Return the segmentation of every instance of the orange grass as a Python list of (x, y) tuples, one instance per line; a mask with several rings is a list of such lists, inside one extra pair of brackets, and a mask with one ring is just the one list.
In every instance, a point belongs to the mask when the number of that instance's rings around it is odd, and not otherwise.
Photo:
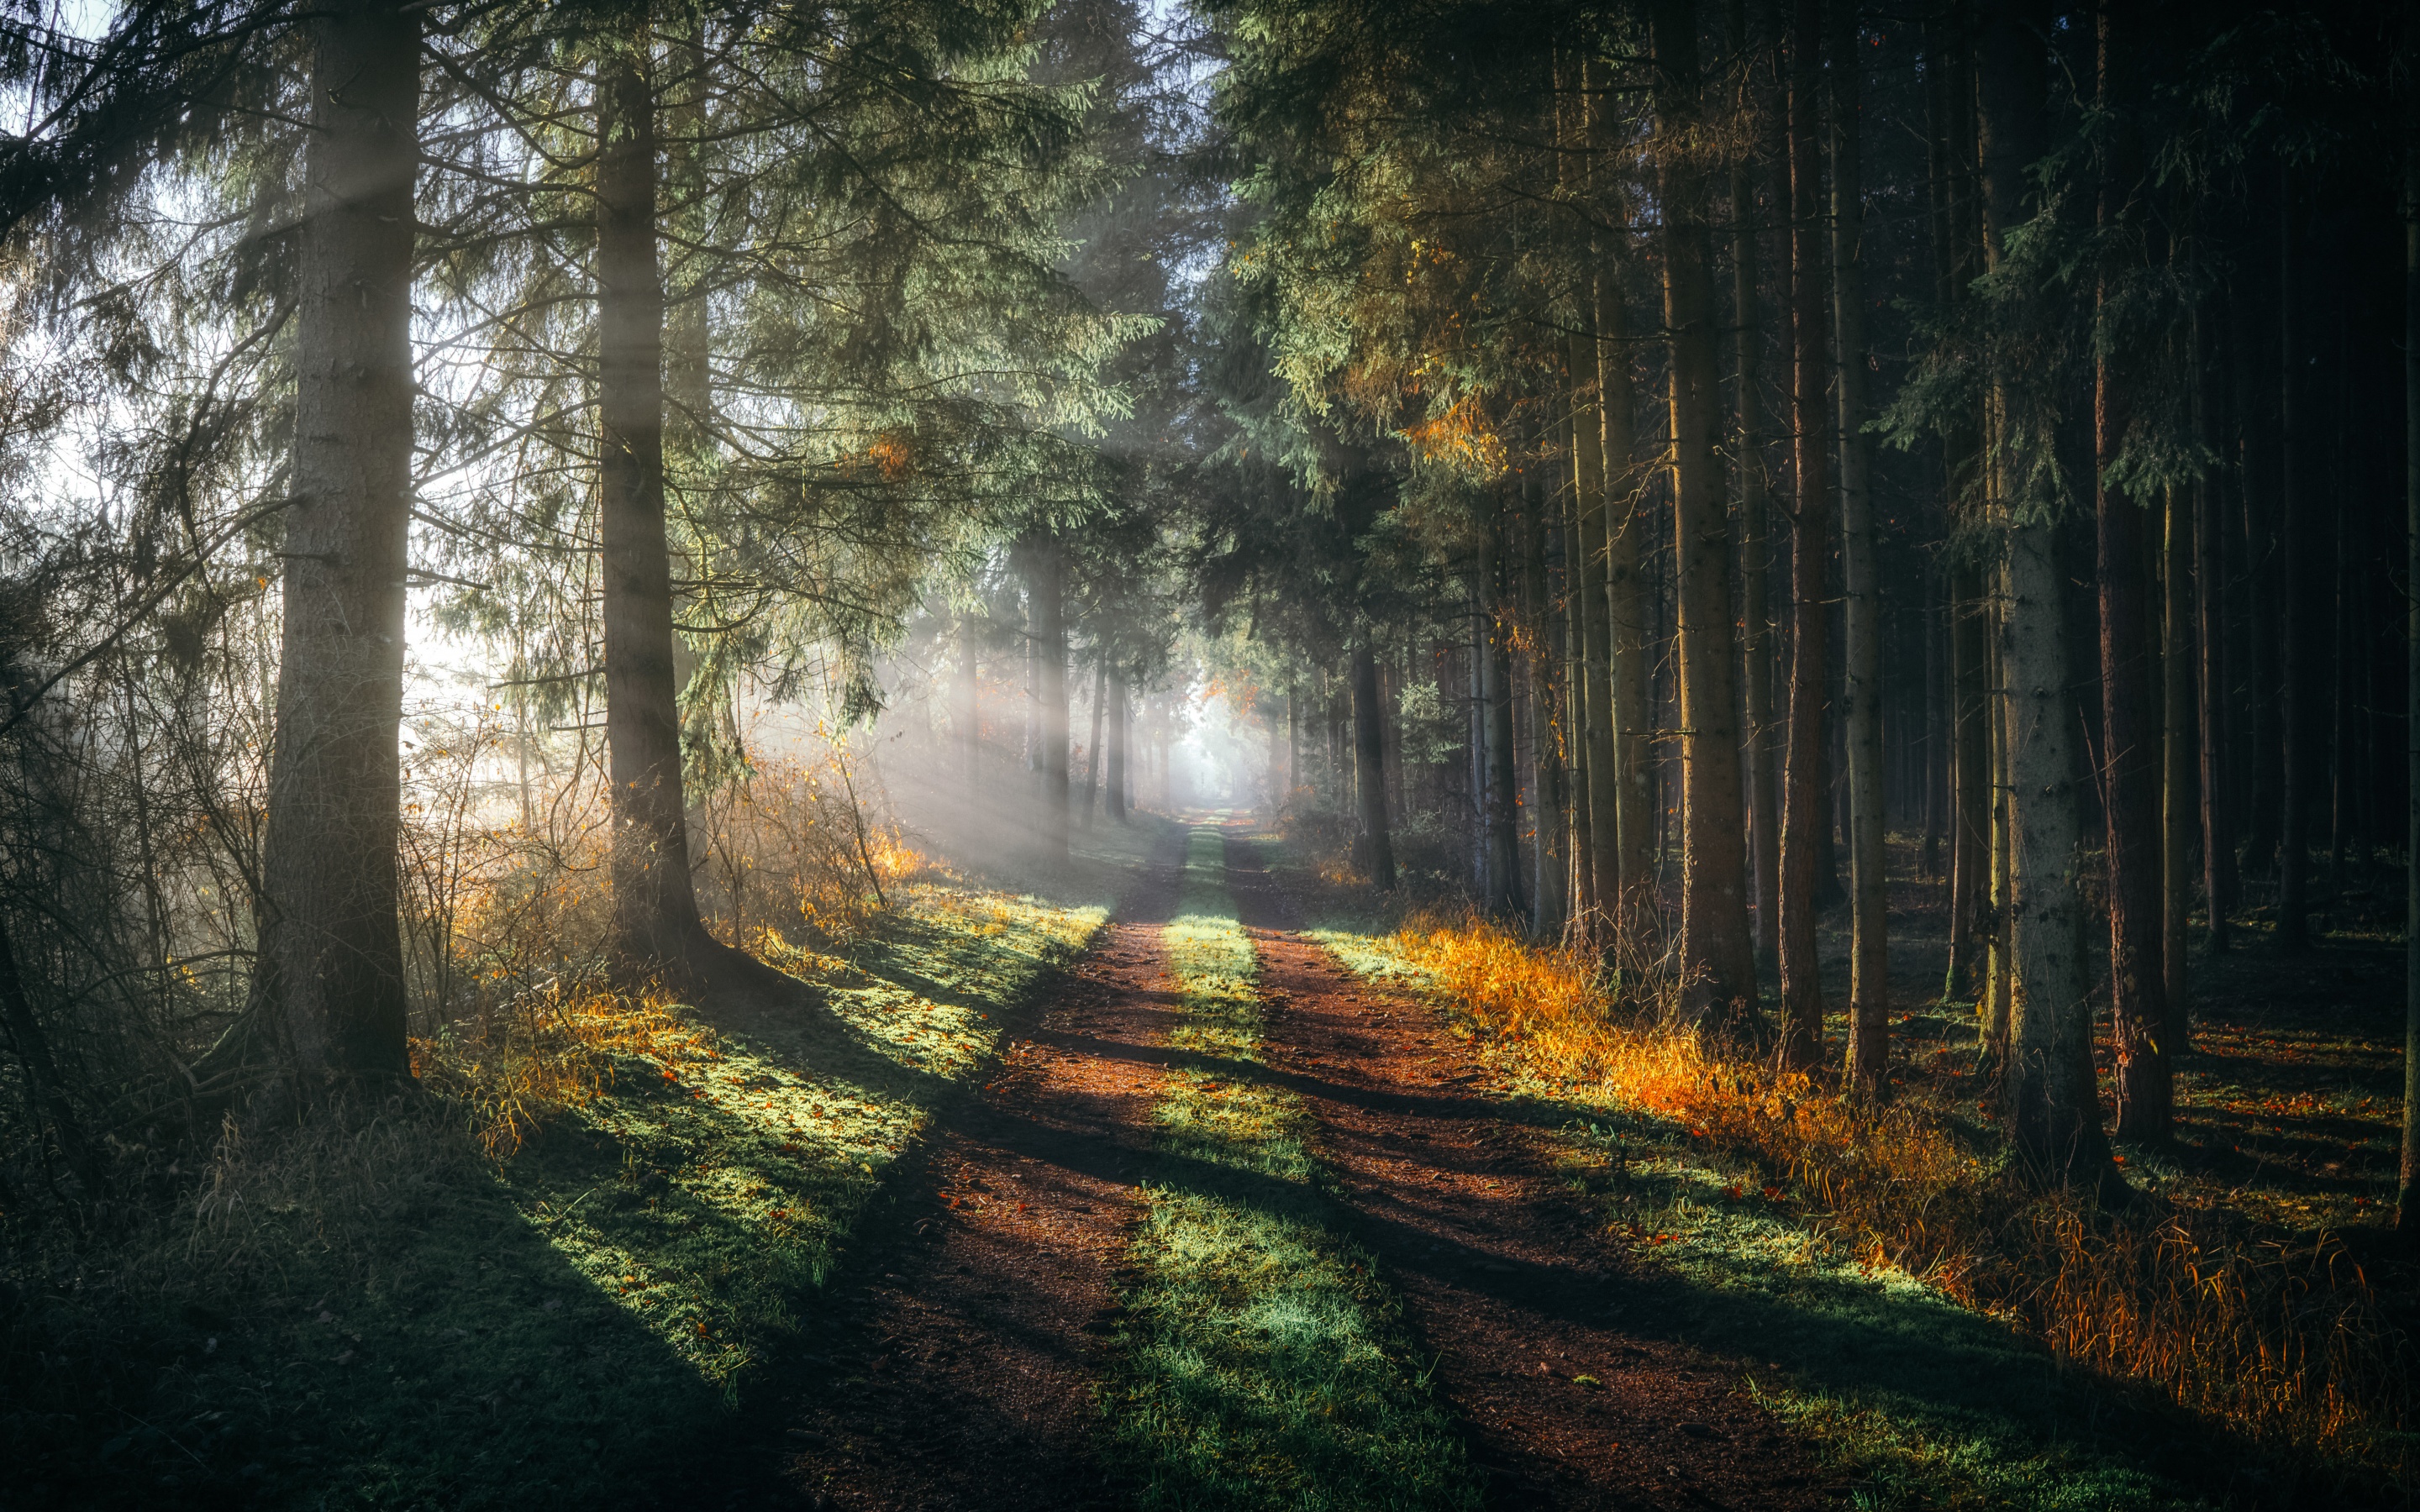
[(2101, 1211), (2079, 1191), (2034, 1191), (2015, 1179), (1971, 1123), (1961, 1132), (1946, 1103), (1914, 1090), (1881, 1107), (1840, 1099), (1807, 1079), (1656, 1026), (1654, 1012), (1632, 1018), (1613, 1009), (1593, 964), (1572, 950), (1536, 947), (1470, 913), (1414, 915), (1391, 942), (1402, 956), (1538, 1074), (1594, 1086), (1614, 1099), (1676, 1119), (1693, 1145), (1749, 1162), (1785, 1188), (1814, 1227), (1859, 1257), (1900, 1268), (1964, 1304), (2009, 1320), (2073, 1363), (2145, 1388), (2261, 1441), (2364, 1463), (2405, 1482), (2414, 1473), (2411, 1446), (2389, 1442), (2409, 1429), (2412, 1383), (2405, 1339), (2363, 1268), (2333, 1236), (2298, 1243), (2258, 1238), (2217, 1213), (2179, 1209), (2146, 1194), (2120, 1215)]
[(442, 1028), (435, 1036), (411, 1041), (413, 1073), (466, 1108), (474, 1134), (491, 1159), (509, 1159), (551, 1117), (586, 1103), (613, 1088), (618, 1072), (677, 1078), (687, 1068), (718, 1056), (712, 1032), (675, 1014), (665, 1000), (599, 992), (574, 992), (551, 986), (519, 997), (503, 1010)]

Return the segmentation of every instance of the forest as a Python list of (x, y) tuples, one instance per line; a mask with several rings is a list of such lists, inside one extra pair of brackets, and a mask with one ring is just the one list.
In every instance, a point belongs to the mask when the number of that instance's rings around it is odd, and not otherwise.
[(2420, 12), (2389, 0), (0, 0), (0, 1507), (1457, 1508), (2332, 1509), (2420, 1501)]

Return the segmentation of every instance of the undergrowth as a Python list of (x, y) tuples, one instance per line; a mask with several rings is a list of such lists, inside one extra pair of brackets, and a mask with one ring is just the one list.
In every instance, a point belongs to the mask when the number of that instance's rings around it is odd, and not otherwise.
[(1001, 1020), (1091, 936), (1107, 912), (942, 883), (908, 884), (842, 954), (794, 947), (776, 960), (814, 982), (813, 1000), (780, 1021), (728, 1028), (693, 1006), (591, 994), (535, 995), (414, 1043), (418, 1092), (324, 1110), (302, 1127), (236, 1134), (151, 1173), (152, 1196), (88, 1226), (11, 1229), (1, 1287), (0, 1505), (514, 1506), (643, 1503), (692, 1466), (739, 1389), (814, 1323), (808, 1304), (857, 1218), (943, 1098), (990, 1057)]
[[(1613, 1171), (1608, 1214), (1652, 1259), (1695, 1271), (1707, 1285), (1800, 1293), (1794, 1305), (1834, 1318), (1869, 1306), (1842, 1277), (1872, 1288), (1894, 1281), (1989, 1325), (2001, 1343), (1894, 1302), (1882, 1335), (1957, 1336), (1952, 1356), (1991, 1359), (2001, 1384), (2030, 1380), (2019, 1417), (2069, 1401), (2074, 1383), (2099, 1380), (2120, 1387), (2108, 1407), (2078, 1406), (2077, 1420), (2125, 1415), (2128, 1401), (2166, 1406), (2173, 1421), (2134, 1426), (2191, 1480), (2225, 1479), (2228, 1493), (2265, 1502), (2328, 1486), (2330, 1494), (2408, 1496), (2420, 1463), (2411, 1429), (2409, 1342), (2372, 1279), (2337, 1241), (2261, 1242), (2214, 1216), (2144, 1196), (2123, 1213), (2098, 1211), (2081, 1193), (2033, 1190), (2008, 1168), (1993, 1126), (1950, 1098), (1909, 1090), (1884, 1107), (1855, 1102), (1611, 1005), (1591, 963), (1464, 912), (1423, 912), (1379, 936), (1328, 931), (1324, 940), (1357, 970), (1404, 976), (1454, 1008), (1537, 1099), (1599, 1132), (1574, 1144), (1581, 1164)], [(2106, 1455), (2060, 1467), (1956, 1408), (1925, 1437), (1922, 1392), (1818, 1389), (1767, 1394), (1778, 1412), (1827, 1429), (1891, 1500), (1921, 1504), (2143, 1504), (2162, 1499)], [(1793, 1320), (1784, 1310), (1742, 1339), (1747, 1351)], [(2020, 1340), (2045, 1347), (2053, 1371), (2022, 1368)]]
[(1103, 1388), (1113, 1436), (1135, 1464), (1145, 1504), (1156, 1507), (1418, 1508), (1476, 1506), (1478, 1493), (1450, 1427), (1411, 1364), (1396, 1304), (1375, 1276), (1369, 1256), (1335, 1234), (1300, 1100), (1260, 1077), (1261, 1023), (1254, 949), (1236, 922), (1223, 885), (1224, 845), (1218, 830), (1204, 825), (1189, 838), (1181, 905), (1166, 934), (1181, 1017), (1170, 1042), (1186, 1056), (1156, 1109), (1157, 1161), (1132, 1257), (1140, 1278), (1127, 1291), (1124, 1369)]

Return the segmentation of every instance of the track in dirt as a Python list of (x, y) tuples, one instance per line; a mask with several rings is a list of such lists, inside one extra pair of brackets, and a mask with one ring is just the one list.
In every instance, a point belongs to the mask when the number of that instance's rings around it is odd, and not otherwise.
[(1675, 1327), (1685, 1304), (1680, 1285), (1638, 1273), (1559, 1180), (1536, 1136), (1508, 1105), (1460, 1092), (1482, 1069), (1429, 1007), (1366, 987), (1324, 949), (1295, 933), (1294, 906), (1259, 863), (1251, 842), (1230, 831), (1227, 880), (1261, 957), (1266, 1058), (1319, 1121), (1322, 1155), (1339, 1175), (1357, 1237), (1373, 1251), (1404, 1300), (1421, 1349), (1437, 1359), (1436, 1386), (1467, 1427), (1473, 1458), (1487, 1475), (1489, 1504), (1520, 1508), (1714, 1507), (1787, 1509), (1835, 1504), (1803, 1445), (1732, 1385), (1752, 1363), (1709, 1355), (1684, 1343)]
[[(1010, 1033), (1002, 1072), (946, 1118), (898, 1202), (871, 1221), (845, 1281), (828, 1295), (814, 1352), (795, 1363), (778, 1400), (746, 1414), (716, 1488), (699, 1487), (705, 1504), (864, 1510), (1109, 1508), (1132, 1499), (1098, 1449), (1101, 1379), (1163, 1071), (1177, 1059), (1162, 932), (1178, 894), (1185, 833), (1178, 830), (1135, 882), (1119, 912), (1032, 1019)], [(1481, 1070), (1429, 1007), (1369, 988), (1294, 929), (1293, 907), (1231, 825), (1226, 879), (1260, 960), (1268, 1074), (1307, 1100), (1351, 1227), (1404, 1301), (1417, 1343), (1447, 1404), (1461, 1419), (1491, 1507), (1815, 1507), (1837, 1502), (1798, 1443), (1732, 1387), (1748, 1363), (1697, 1351), (1678, 1336), (1682, 1288), (1637, 1272), (1560, 1182), (1518, 1110), (1463, 1092)]]
[(1099, 1351), (1113, 1314), (1113, 1278), (1132, 1228), (1171, 1007), (1162, 984), (1161, 928), (1175, 899), (1184, 835), (1177, 831), (1146, 868), (1088, 951), (1064, 976), (1035, 1021), (1011, 1027), (1000, 1075), (945, 1118), (916, 1171), (904, 1174), (905, 1197), (870, 1227), (850, 1263), (854, 1275), (829, 1297), (818, 1351), (791, 1375), (774, 1423), (754, 1429), (780, 1436), (737, 1503), (861, 1509), (1072, 1509), (1120, 1504), (1110, 1475), (1094, 1453)]

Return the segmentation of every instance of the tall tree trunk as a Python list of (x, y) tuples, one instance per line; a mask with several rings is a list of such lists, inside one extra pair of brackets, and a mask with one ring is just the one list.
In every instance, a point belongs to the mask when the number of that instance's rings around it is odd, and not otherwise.
[[(2096, 292), (2095, 410), (2097, 571), (2102, 718), (2102, 779), (2106, 812), (2111, 996), (2120, 1138), (2144, 1141), (2164, 1140), (2170, 1129), (2172, 1103), (2161, 959), (2162, 816), (2159, 712), (2150, 684), (2155, 636), (2147, 600), (2146, 525), (2144, 505), (2111, 478), (2131, 423), (2132, 394), (2143, 378), (2106, 312), (2122, 270), (2104, 267)], [(2099, 106), (2112, 123), (2096, 215), (2103, 233), (2117, 237), (2130, 261), (2141, 256), (2139, 220), (2130, 207), (2141, 188), (2134, 79), (2136, 44), (2129, 18), (2120, 6), (2102, 6), (2098, 20)]]
[(1620, 261), (1610, 256), (1601, 264), (1596, 287), (1597, 369), (1602, 445), (1606, 461), (1606, 601), (1610, 744), (1606, 769), (1613, 774), (1615, 831), (1608, 837), (1602, 807), (1594, 817), (1601, 877), (1609, 841), (1619, 887), (1608, 900), (1625, 949), (1652, 953), (1659, 924), (1654, 890), (1657, 841), (1652, 735), (1657, 724), (1648, 648), (1652, 607), (1642, 565), (1652, 524), (1637, 455), (1636, 397)]
[[(1947, 626), (1951, 847), (1945, 998), (1953, 1001), (1983, 998), (1992, 895), (1994, 821), (1989, 611), (1984, 572), (1975, 536), (1988, 491), (1982, 467), (1979, 417), (1972, 416), (1944, 440), (1944, 491), (1952, 530), (1947, 550)], [(1933, 235), (1939, 305), (1947, 313), (1966, 301), (1981, 239), (1974, 180), (1974, 85), (1969, 47), (1954, 15), (1928, 25), (1929, 104), (1935, 150)]]
[(1071, 788), (1069, 770), (1070, 708), (1066, 677), (1068, 648), (1065, 619), (1064, 548), (1050, 538), (1038, 544), (1029, 560), (1038, 710), (1038, 770), (1041, 792), (1041, 851), (1047, 857), (1063, 858), (1068, 854)]
[(1584, 872), (1584, 891), (1594, 906), (1585, 933), (1599, 949), (1610, 949), (1621, 895), (1619, 768), (1615, 748), (1615, 711), (1608, 653), (1607, 541), (1608, 489), (1605, 467), (1603, 423), (1593, 399), (1599, 369), (1597, 341), (1573, 340), (1575, 506), (1578, 551), (1575, 588), (1580, 643), (1573, 652), (1575, 729), (1580, 733), (1584, 786), (1580, 817), (1586, 843), (1577, 864)]
[(2192, 852), (2196, 825), (2194, 658), (2195, 639), (2191, 593), (2193, 527), (2190, 511), (2173, 486), (2165, 492), (2164, 523), (2163, 625), (2164, 769), (2161, 777), (2163, 841), (2161, 940), (2162, 1002), (2164, 1014), (2162, 1047), (2170, 1063), (2189, 1047), (2190, 1023), (2187, 969), (2188, 922), (2193, 892)]
[(1845, 729), (1848, 761), (1852, 887), (1851, 1003), (1846, 1073), (1852, 1087), (1877, 1089), (1886, 1074), (1888, 1048), (1887, 904), (1881, 665), (1881, 599), (1866, 423), (1861, 134), (1858, 32), (1855, 0), (1835, 0), (1832, 20), (1833, 257), (1838, 426), (1845, 612)]
[[(1086, 783), (1083, 809), (1083, 825), (1089, 830), (1092, 826), (1102, 771), (1101, 741), (1105, 718), (1107, 663), (1102, 661), (1097, 664), (1091, 697), (1090, 734), (1086, 747)], [(1270, 785), (1273, 800), (1278, 791), (1279, 767), (1278, 733), (1272, 720)]]
[[(1732, 315), (1736, 329), (1734, 408), (1739, 458), (1740, 575), (1742, 597), (1745, 742), (1755, 949), (1761, 968), (1774, 966), (1778, 958), (1779, 806), (1775, 758), (1774, 647), (1768, 581), (1771, 550), (1767, 474), (1762, 449), (1766, 427), (1761, 379), (1761, 333), (1757, 317), (1759, 262), (1753, 176), (1759, 169), (1744, 162), (1731, 172)], [(1729, 0), (1729, 43), (1736, 55), (1750, 56), (1745, 0)]]
[[(2055, 527), (2038, 511), (2018, 509), (2026, 482), (2009, 437), (2020, 418), (2016, 374), (1994, 372), (1992, 395), (2004, 437), (1995, 450), (2006, 544), (2001, 639), (2009, 813), (2009, 907), (2011, 954), (2009, 1048), (2002, 1082), (2012, 1144), (2040, 1180), (2105, 1182), (2113, 1173), (2100, 1119), (2092, 1065), (2081, 899), (2076, 879), (2083, 864), (2076, 710), (2071, 698), (2063, 575), (2056, 558)], [(2010, 230), (2027, 216), (2026, 171), (2043, 154), (2047, 72), (2047, 9), (2036, 0), (1994, 0), (1985, 7), (1978, 46), (1978, 83), (1988, 255), (1998, 266)]]
[(2275, 945), (2282, 952), (2296, 953), (2307, 946), (2308, 801), (2314, 699), (2305, 686), (2309, 661), (2305, 545), (2319, 505), (2316, 449), (2308, 384), (2304, 279), (2297, 187), (2287, 167), (2279, 194), (2279, 384), (2281, 466), (2278, 532), (2279, 655), (2283, 675), (2277, 690), (2281, 755)]
[(1972, 557), (1973, 548), (1961, 550), (1951, 568), (1950, 625), (1953, 811), (1948, 963), (1943, 995), (1956, 1001), (1983, 995), (1981, 972), (1991, 932), (1993, 810), (1995, 803), (1992, 766), (1993, 711), (1990, 682), (1991, 627), (1984, 573)]
[(1127, 675), (1123, 666), (1111, 661), (1109, 675), (1109, 695), (1111, 707), (1109, 716), (1106, 807), (1110, 817), (1123, 825), (1128, 823), (1129, 795), (1128, 761), (1130, 717)]
[(1374, 887), (1389, 891), (1396, 886), (1396, 872), (1389, 831), (1384, 780), (1383, 718), (1377, 664), (1365, 638), (1352, 651), (1354, 743), (1359, 811), (1370, 874)]
[(971, 613), (960, 615), (959, 643), (961, 692), (960, 738), (964, 796), (973, 816), (981, 815), (981, 702), (979, 648), (975, 616)]
[(1557, 727), (1560, 700), (1560, 618), (1554, 610), (1547, 566), (1548, 501), (1539, 469), (1526, 471), (1521, 517), (1524, 617), (1532, 633), (1530, 655), (1526, 658), (1533, 798), (1531, 820), (1535, 836), (1531, 930), (1533, 937), (1547, 941), (1560, 935), (1567, 915), (1568, 852), (1566, 848), (1562, 732)]
[(261, 875), (264, 901), (251, 1013), (204, 1065), (242, 1069), (265, 1030), (305, 1088), (344, 1079), (409, 1077), (397, 850), (401, 788), (398, 746), (406, 631), (405, 589), (411, 509), (413, 378), (410, 335), (421, 12), (381, 3), (334, 5), (311, 23), (311, 109), (295, 319), (296, 424), (286, 539), (275, 729)]
[[(2230, 471), (2223, 466), (2203, 471), (2195, 486), (2195, 543), (2197, 563), (2196, 629), (2198, 638), (2197, 701), (2200, 801), (2209, 949), (2213, 954), (2226, 951), (2230, 943), (2228, 912), (2234, 902), (2235, 827), (2229, 801), (2231, 778), (2226, 694), (2229, 671), (2226, 646), (2228, 594), (2225, 569), (2223, 482)], [(2210, 376), (2214, 365), (2205, 351), (2198, 365), (2197, 391), (2206, 396), (2211, 391)], [(2204, 411), (2202, 432), (2213, 438), (2224, 432)]]
[[(1662, 153), (1660, 179), (1666, 321), (1669, 344), (1674, 546), (1679, 578), (1678, 672), (1683, 769), (1683, 914), (1680, 958), (1692, 1016), (1711, 1028), (1755, 1029), (1761, 1018), (1747, 908), (1745, 835), (1737, 706), (1736, 651), (1730, 587), (1731, 548), (1717, 444), (1721, 415), (1712, 237), (1707, 223), (1707, 185), (1685, 153)], [(1695, 0), (1658, 0), (1652, 15), (1658, 130), (1676, 140), (1695, 132), (1702, 114)]]
[[(2406, 758), (2406, 1013), (2405, 1074), (2397, 1226), (2407, 1242), (2420, 1242), (2420, 593), (2412, 593), (2407, 616)], [(2403, 205), (2406, 239), (2405, 363), (2407, 585), (2420, 584), (2420, 98), (2407, 92), (2406, 151)], [(2420, 38), (2407, 30), (2404, 52), (2407, 68), (2420, 67)]]
[(1571, 916), (1565, 937), (1575, 949), (1603, 949), (1606, 941), (1593, 857), (1595, 850), (1591, 807), (1600, 772), (1590, 749), (1591, 693), (1587, 666), (1593, 646), (1588, 636), (1591, 607), (1601, 615), (1605, 598), (1600, 581), (1595, 592), (1587, 588), (1590, 578), (1579, 523), (1586, 497), (1575, 487), (1560, 517), (1564, 568), (1562, 578), (1565, 639), (1564, 678)]
[(664, 502), (665, 307), (656, 225), (659, 165), (653, 82), (643, 47), (628, 42), (602, 57), (597, 93), (598, 134), (596, 267), (599, 355), (597, 399), (601, 436), (599, 504), (609, 764), (614, 832), (612, 871), (617, 955), (632, 975), (661, 973), (687, 983), (711, 945), (698, 918), (686, 828), (670, 563)]
[[(2009, 722), (2005, 716), (2007, 698), (1999, 609), (1995, 604), (1978, 618), (1990, 635), (1985, 681), (1989, 689), (1987, 758), (1990, 835), (1988, 905), (1982, 916), (1986, 924), (1981, 1014), (1983, 1039), (1991, 1064), (2004, 1073), (2011, 1054), (2014, 983), (2011, 860)], [(1993, 573), (1993, 582), (2005, 581), (2003, 573)]]
[(1481, 742), (1480, 812), (1481, 823), (1485, 903), (1491, 914), (1506, 918), (1521, 910), (1517, 856), (1517, 775), (1512, 747), (1512, 709), (1509, 646), (1510, 627), (1503, 610), (1503, 521), (1500, 499), (1490, 499), (1481, 525), (1476, 599), (1474, 664), (1479, 675), (1479, 732)]
[(1795, 0), (1788, 107), (1792, 191), (1792, 311), (1797, 517), (1793, 523), (1792, 574), (1793, 649), (1782, 826), (1779, 958), (1783, 1015), (1782, 1055), (1787, 1064), (1806, 1069), (1821, 1061), (1824, 1006), (1816, 927), (1819, 862), (1830, 827), (1824, 741), (1828, 687), (1826, 562), (1831, 542), (1829, 466), (1824, 440), (1832, 424), (1824, 390), (1829, 375), (1820, 139), (1823, 0)]
[[(2282, 802), (2282, 740), (2277, 724), (2281, 678), (2277, 532), (2281, 503), (2278, 385), (2274, 378), (2276, 324), (2250, 285), (2254, 279), (2273, 285), (2274, 265), (2259, 258), (2257, 248), (2246, 248), (2245, 268), (2231, 289), (2234, 416), (2240, 439), (2247, 655), (2245, 725), (2250, 738), (2239, 748), (2247, 753), (2244, 870), (2273, 877)], [(2254, 193), (2256, 224), (2269, 211), (2258, 183), (2275, 184), (2274, 176), (2258, 176)]]

